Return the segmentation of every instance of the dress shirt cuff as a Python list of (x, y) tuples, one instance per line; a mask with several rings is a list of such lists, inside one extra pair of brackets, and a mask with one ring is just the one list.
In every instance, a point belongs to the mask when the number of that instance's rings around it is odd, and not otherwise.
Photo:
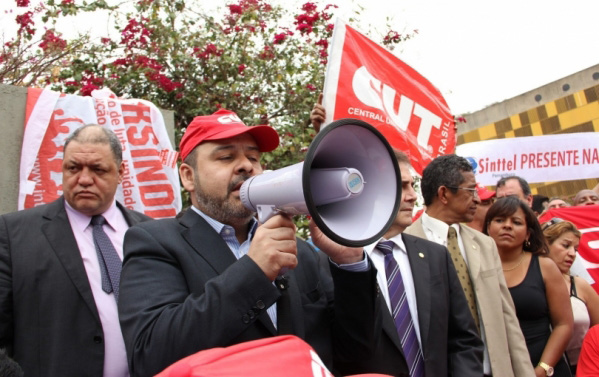
[(366, 254), (364, 251), (363, 258), (361, 261), (349, 264), (338, 264), (333, 261), (329, 258), (330, 263), (341, 269), (354, 272), (359, 272), (366, 271), (369, 269), (370, 265), (368, 259), (367, 257), (366, 259)]

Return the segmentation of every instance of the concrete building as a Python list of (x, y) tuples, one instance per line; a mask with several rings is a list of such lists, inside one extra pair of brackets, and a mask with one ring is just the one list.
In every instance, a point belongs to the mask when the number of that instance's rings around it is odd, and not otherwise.
[[(482, 110), (464, 116), (466, 123), (458, 124), (458, 145), (471, 142), (494, 139), (582, 132), (599, 132), (599, 64), (586, 69), (515, 97), (490, 106)], [(586, 188), (593, 189), (599, 182), (599, 177), (592, 179), (550, 182), (531, 184), (532, 193), (551, 197), (557, 196), (569, 200), (580, 190)]]

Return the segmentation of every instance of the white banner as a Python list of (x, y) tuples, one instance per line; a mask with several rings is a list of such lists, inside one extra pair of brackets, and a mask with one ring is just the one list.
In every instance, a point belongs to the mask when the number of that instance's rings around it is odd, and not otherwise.
[(18, 210), (29, 208), (54, 201), (62, 194), (62, 164), (63, 152), (62, 147), (67, 136), (82, 125), (93, 123), (110, 128), (118, 137), (121, 142), (125, 167), (123, 180), (116, 194), (116, 199), (129, 209), (133, 209), (155, 218), (174, 217), (181, 209), (182, 204), (177, 165), (178, 153), (173, 149), (160, 110), (146, 100), (117, 98), (107, 89), (92, 91), (92, 97), (83, 97), (72, 95), (66, 95), (46, 90), (29, 88), (28, 93), (25, 130), (21, 155)]
[(487, 186), (494, 186), (501, 177), (516, 175), (522, 177), (531, 183), (586, 179), (599, 177), (599, 133), (595, 132), (588, 133), (576, 133), (499, 139), (476, 142), (459, 145), (456, 150), (456, 154), (467, 158), (474, 168), (477, 182)]

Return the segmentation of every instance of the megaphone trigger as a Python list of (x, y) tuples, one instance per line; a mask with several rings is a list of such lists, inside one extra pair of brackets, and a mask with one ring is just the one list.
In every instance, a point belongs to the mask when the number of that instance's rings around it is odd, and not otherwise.
[(261, 224), (265, 222), (273, 216), (280, 212), (276, 207), (275, 205), (267, 204), (256, 205), (256, 210), (259, 222)]

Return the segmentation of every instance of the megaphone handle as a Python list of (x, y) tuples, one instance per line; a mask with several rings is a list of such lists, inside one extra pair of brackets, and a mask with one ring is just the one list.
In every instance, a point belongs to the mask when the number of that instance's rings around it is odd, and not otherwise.
[(258, 221), (262, 224), (269, 220), (272, 217), (278, 213), (278, 211), (274, 205), (257, 205), (256, 207), (257, 211)]
[[(267, 221), (272, 217), (280, 212), (274, 205), (257, 205), (256, 207), (257, 211), (258, 221), (262, 224)], [(281, 277), (289, 270), (286, 266), (279, 271), (278, 277)]]

